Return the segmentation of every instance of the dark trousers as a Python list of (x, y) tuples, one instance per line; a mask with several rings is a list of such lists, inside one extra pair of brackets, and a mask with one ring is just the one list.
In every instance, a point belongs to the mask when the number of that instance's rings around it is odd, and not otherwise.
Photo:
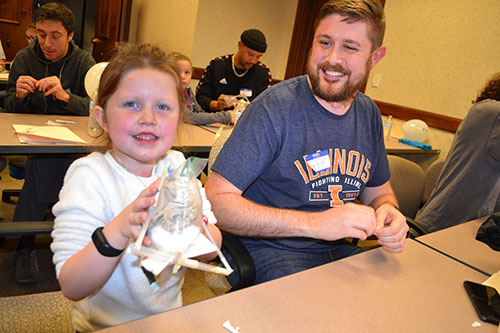
[[(288, 239), (289, 246), (295, 245), (289, 248), (278, 244), (273, 245), (272, 241), (260, 239), (256, 239), (240, 237), (240, 239), (247, 249), (255, 265), (256, 271), (256, 275), (255, 284), (266, 282), (328, 263), (353, 255), (363, 252), (364, 250), (345, 240), (340, 240), (328, 242), (319, 240), (314, 245), (310, 245), (311, 241), (298, 238), (294, 239), (292, 238)], [(239, 278), (236, 271), (227, 277), (231, 285), (235, 285)], [(231, 265), (235, 264), (228, 252), (223, 248), (224, 254)]]
[[(71, 155), (67, 155), (60, 157), (44, 156), (32, 156), (27, 161), (24, 185), (21, 191), (20, 196), (15, 209), (13, 221), (40, 221), (44, 219), (47, 209), (58, 201), (58, 196), (63, 184), (63, 179), (70, 164), (79, 156)], [(34, 242), (35, 236), (22, 236), (18, 245), (18, 250), (23, 248), (34, 249)]]

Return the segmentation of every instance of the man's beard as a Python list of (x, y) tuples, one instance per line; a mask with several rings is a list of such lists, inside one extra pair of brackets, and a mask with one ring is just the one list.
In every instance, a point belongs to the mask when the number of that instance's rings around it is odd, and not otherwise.
[[(312, 68), (312, 66), (309, 62), (307, 67), (308, 71), (308, 76), (310, 80), (313, 93), (320, 98), (328, 102), (339, 102), (346, 101), (354, 96), (356, 92), (362, 88), (366, 83), (368, 79), (370, 71), (370, 61), (368, 61), (366, 65), (365, 74), (354, 83), (351, 75), (351, 71), (348, 70), (339, 65), (331, 66), (326, 62), (316, 68)], [(328, 87), (322, 90), (320, 72), (324, 70), (333, 71), (344, 74), (349, 78), (347, 80), (339, 90)], [(324, 80), (326, 85), (329, 81)]]

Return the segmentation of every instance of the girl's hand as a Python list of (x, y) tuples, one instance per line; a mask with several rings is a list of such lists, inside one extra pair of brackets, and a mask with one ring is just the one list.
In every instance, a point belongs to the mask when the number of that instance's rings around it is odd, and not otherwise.
[[(147, 210), (155, 203), (154, 195), (158, 192), (158, 188), (160, 179), (158, 179), (140, 193), (138, 197), (134, 201), (124, 208), (122, 212), (109, 223), (115, 226), (120, 236), (127, 243), (130, 238), (137, 239), (148, 214)], [(151, 246), (151, 240), (147, 237), (145, 237), (143, 243), (147, 246)]]
[[(112, 257), (107, 257), (99, 254), (91, 240), (88, 245), (82, 250), (78, 252), (66, 261), (62, 268), (58, 278), (63, 294), (72, 300), (78, 301), (93, 294), (103, 286), (112, 274), (122, 256)], [(126, 207), (113, 219), (107, 224), (103, 230), (104, 235), (111, 246), (117, 249), (124, 249), (128, 244), (131, 238), (135, 238), (139, 235), (142, 225), (146, 219), (148, 208), (155, 203), (154, 195), (158, 190), (159, 178), (139, 194), (137, 198)], [(151, 239), (145, 238), (143, 243), (147, 246), (151, 246)], [(91, 278), (87, 273), (92, 270)]]

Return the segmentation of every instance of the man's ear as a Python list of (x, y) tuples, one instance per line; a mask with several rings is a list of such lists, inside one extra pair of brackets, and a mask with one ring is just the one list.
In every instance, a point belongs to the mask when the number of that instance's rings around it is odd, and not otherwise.
[(380, 47), (376, 49), (373, 53), (371, 57), (371, 69), (385, 56), (386, 52), (386, 47), (384, 46), (380, 46)]
[(101, 106), (97, 105), (96, 104), (91, 112), (93, 112), (94, 117), (100, 126), (104, 131), (108, 132), (108, 126), (105, 113), (103, 108)]
[(69, 42), (73, 39), (74, 35), (74, 32), (73, 32), (69, 34), (68, 35), (67, 41)]

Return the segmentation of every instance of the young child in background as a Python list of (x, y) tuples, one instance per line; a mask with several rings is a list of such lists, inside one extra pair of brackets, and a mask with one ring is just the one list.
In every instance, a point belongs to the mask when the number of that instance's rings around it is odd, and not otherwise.
[(37, 32), (36, 27), (34, 23), (29, 23), (25, 28), (25, 38), (29, 46), (35, 39), (37, 35)]
[(185, 106), (183, 110), (185, 116), (183, 121), (196, 125), (204, 125), (214, 123), (218, 123), (229, 124), (234, 123), (235, 117), (235, 111), (223, 111), (212, 113), (205, 112), (198, 103), (189, 85), (191, 81), (192, 73), (192, 63), (189, 57), (177, 52), (169, 53), (169, 59), (176, 67), (180, 77), (182, 87), (184, 90), (184, 98)]
[[(158, 48), (150, 45), (133, 46), (123, 45), (103, 73), (99, 84), (97, 106), (93, 109), (96, 119), (109, 137), (111, 149), (104, 154), (96, 152), (75, 161), (68, 169), (60, 195), (60, 200), (52, 209), (56, 216), (51, 247), (57, 275), (63, 294), (74, 302), (72, 313), (73, 328), (78, 331), (92, 331), (162, 312), (182, 305), (181, 289), (186, 268), (173, 273), (165, 284), (153, 292), (147, 277), (138, 264), (138, 256), (121, 251), (131, 242), (135, 241), (147, 216), (148, 208), (154, 204), (159, 184), (158, 173), (168, 161), (174, 170), (186, 160), (180, 152), (170, 151), (175, 139), (177, 126), (181, 121), (180, 111), (183, 91), (176, 70), (167, 60), (165, 53)], [(221, 234), (217, 227), (209, 224), (208, 229), (220, 248)], [(217, 255), (213, 252), (197, 258), (203, 260), (211, 260)], [(143, 245), (150, 246), (152, 240), (146, 237)]]

